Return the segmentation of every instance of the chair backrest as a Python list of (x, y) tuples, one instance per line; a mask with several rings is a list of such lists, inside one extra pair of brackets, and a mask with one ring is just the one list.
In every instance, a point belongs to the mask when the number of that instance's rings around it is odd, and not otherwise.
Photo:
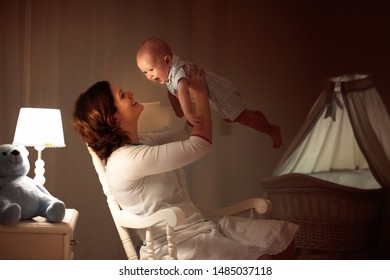
[(119, 221), (119, 214), (121, 209), (115, 198), (111, 192), (110, 186), (107, 182), (105, 171), (105, 164), (90, 147), (87, 147), (92, 159), (93, 164), (97, 173), (104, 192), (107, 198), (107, 203), (116, 227), (124, 248), (127, 258), (131, 260), (135, 260), (139, 259), (139, 249), (142, 244), (142, 241), (134, 229), (122, 227)]

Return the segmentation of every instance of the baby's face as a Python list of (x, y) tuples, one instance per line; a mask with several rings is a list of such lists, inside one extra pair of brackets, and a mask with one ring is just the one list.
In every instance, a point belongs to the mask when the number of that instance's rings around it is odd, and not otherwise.
[(165, 84), (168, 80), (169, 71), (170, 63), (170, 59), (166, 57), (159, 56), (155, 56), (149, 53), (145, 53), (137, 57), (137, 64), (139, 68), (145, 75), (148, 80), (156, 82), (161, 84)]

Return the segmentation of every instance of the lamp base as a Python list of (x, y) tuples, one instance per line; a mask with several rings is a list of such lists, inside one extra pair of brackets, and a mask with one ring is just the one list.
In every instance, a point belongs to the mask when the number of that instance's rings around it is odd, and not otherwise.
[(34, 148), (36, 149), (38, 153), (38, 157), (35, 163), (35, 168), (34, 170), (35, 174), (34, 181), (38, 184), (43, 186), (46, 180), (44, 176), (45, 170), (44, 166), (45, 164), (43, 160), (42, 159), (42, 152), (45, 147), (43, 146), (35, 146)]

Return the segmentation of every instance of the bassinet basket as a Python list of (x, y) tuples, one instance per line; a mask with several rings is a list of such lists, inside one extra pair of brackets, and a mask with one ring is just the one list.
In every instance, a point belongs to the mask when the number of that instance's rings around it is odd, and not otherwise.
[(273, 218), (290, 221), (300, 225), (300, 230), (296, 238), (296, 244), (298, 248), (342, 252), (362, 251), (367, 252), (372, 256), (377, 245), (381, 216), (383, 189), (363, 190), (332, 183), (302, 174), (291, 173), (277, 177), (269, 178), (263, 181), (263, 186), (273, 206), (271, 214)]

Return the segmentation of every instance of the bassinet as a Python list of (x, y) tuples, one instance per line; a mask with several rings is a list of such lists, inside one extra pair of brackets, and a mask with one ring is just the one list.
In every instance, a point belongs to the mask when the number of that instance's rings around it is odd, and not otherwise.
[(267, 178), (262, 182), (264, 189), (273, 205), (272, 214), (274, 218), (292, 221), (301, 225), (296, 241), (297, 247), (312, 250), (321, 250), (339, 253), (337, 258), (375, 258), (381, 223), (385, 218), (384, 205), (385, 189), (389, 187), (390, 153), (389, 117), (383, 104), (373, 85), (373, 76), (356, 74), (332, 78), (326, 81), (324, 90), (320, 95), (309, 114), (303, 126), (286, 151), (271, 178)]
[(377, 244), (379, 228), (382, 215), (382, 207), (383, 189), (374, 189), (370, 190), (347, 187), (303, 174), (293, 173), (263, 180), (263, 185), (273, 205), (271, 216), (275, 218), (294, 222), (300, 225), (300, 230), (296, 238), (296, 244), (298, 248), (314, 250), (321, 250), (340, 253), (341, 259), (359, 255), (351, 254), (347, 257), (348, 252), (360, 252), (363, 258), (373, 258)]

